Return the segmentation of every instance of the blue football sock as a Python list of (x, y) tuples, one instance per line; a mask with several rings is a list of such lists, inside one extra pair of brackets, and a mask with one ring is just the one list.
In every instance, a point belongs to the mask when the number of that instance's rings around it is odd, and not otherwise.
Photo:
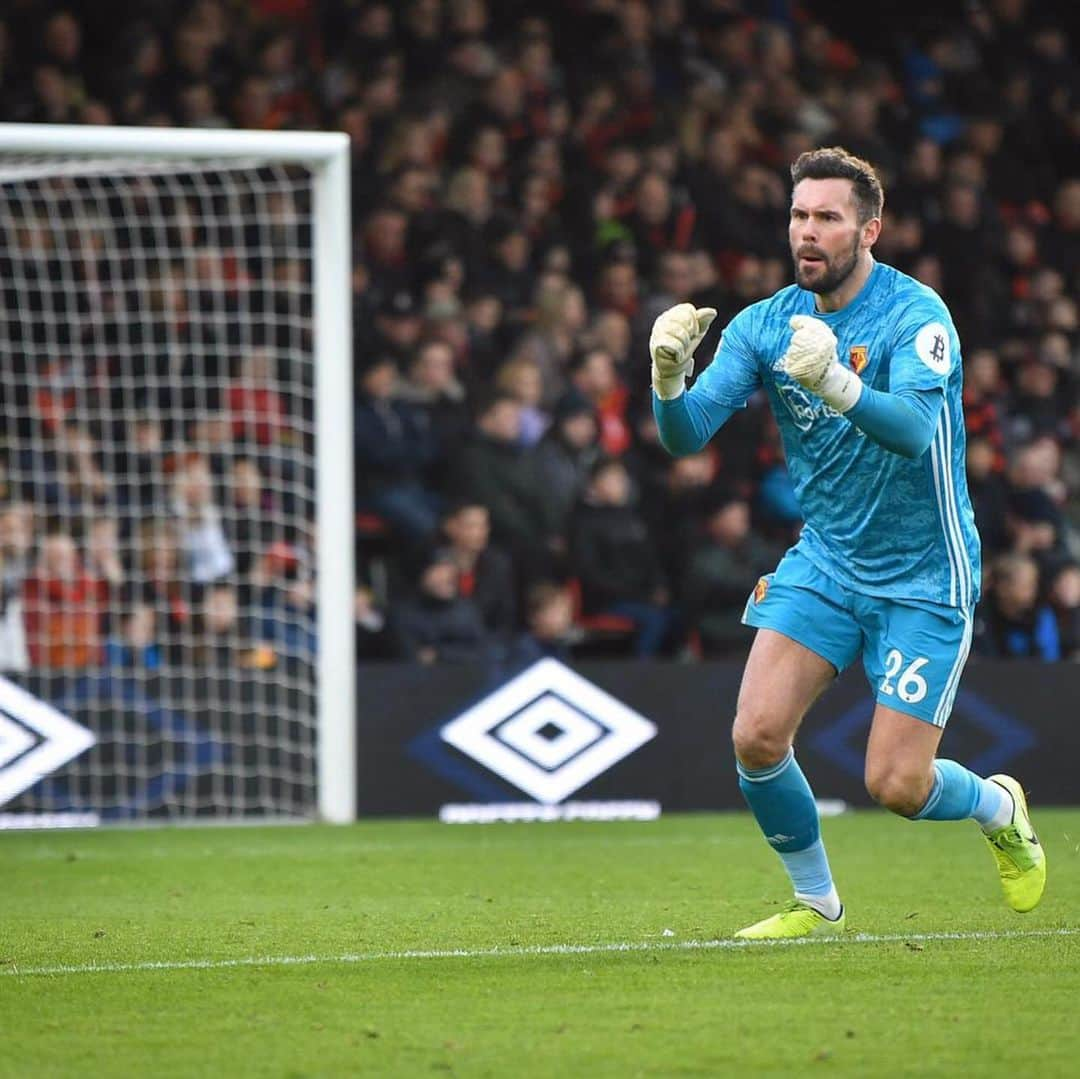
[(739, 785), (745, 799), (769, 843), (781, 858), (799, 896), (826, 896), (833, 892), (833, 883), (826, 853), (821, 839), (817, 807), (810, 787), (790, 748), (784, 759), (775, 765), (762, 769), (749, 769), (737, 762)]
[(955, 761), (944, 759), (934, 761), (934, 782), (926, 803), (912, 819), (941, 821), (973, 818), (981, 825), (988, 825), (1000, 818), (1007, 804), (1012, 802), (1009, 793), (992, 781), (980, 777)]

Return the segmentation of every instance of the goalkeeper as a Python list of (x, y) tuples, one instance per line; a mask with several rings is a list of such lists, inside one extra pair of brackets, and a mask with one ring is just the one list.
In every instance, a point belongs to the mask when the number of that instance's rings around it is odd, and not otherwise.
[(757, 628), (740, 689), (733, 735), (740, 787), (768, 842), (784, 863), (796, 895), (786, 909), (737, 933), (753, 940), (841, 933), (846, 916), (822, 844), (814, 796), (791, 748), (802, 717), (833, 679), (859, 656), (877, 699), (864, 762), (866, 787), (878, 803), (911, 820), (974, 820), (980, 825), (996, 862), (1007, 903), (1016, 911), (1030, 911), (1041, 899), (1046, 877), (1046, 859), (1031, 826), (1022, 786), (1009, 776), (981, 777), (936, 753), (968, 653), (980, 579), (980, 550), (966, 485), (960, 347), (950, 314), (936, 292), (871, 257), (881, 227), (882, 189), (873, 167), (838, 147), (803, 153), (794, 164), (789, 238), (797, 283), (742, 311), (726, 326), (714, 360), (687, 391), (695, 350), (717, 312), (682, 303), (658, 316), (650, 336), (654, 410), (664, 446), (675, 455), (695, 452), (759, 389), (766, 393), (782, 434), (788, 467), (805, 522), (799, 541), (749, 597), (742, 621)]

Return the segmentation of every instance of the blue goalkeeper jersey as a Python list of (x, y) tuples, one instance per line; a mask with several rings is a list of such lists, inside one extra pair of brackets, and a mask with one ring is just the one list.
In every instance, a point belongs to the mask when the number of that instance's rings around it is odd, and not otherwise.
[[(726, 328), (714, 359), (689, 392), (707, 404), (740, 409), (759, 388), (767, 393), (781, 432), (788, 467), (805, 523), (797, 548), (822, 571), (846, 587), (866, 595), (968, 608), (978, 600), (980, 585), (980, 546), (966, 484), (961, 359), (958, 337), (946, 305), (933, 290), (893, 268), (876, 262), (863, 289), (844, 309), (833, 313), (816, 312), (814, 294), (793, 285), (741, 311)], [(930, 448), (915, 460), (890, 452), (778, 368), (792, 336), (789, 320), (795, 314), (811, 315), (827, 323), (837, 336), (839, 361), (852, 367), (866, 384), (879, 391), (940, 391), (945, 395)]]

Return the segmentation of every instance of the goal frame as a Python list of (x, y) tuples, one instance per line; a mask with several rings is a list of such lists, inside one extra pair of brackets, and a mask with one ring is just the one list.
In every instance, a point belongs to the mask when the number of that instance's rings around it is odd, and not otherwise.
[(316, 782), (318, 815), (327, 822), (346, 823), (356, 819), (356, 681), (354, 634), (354, 534), (352, 422), (350, 156), (348, 135), (337, 132), (274, 132), (220, 129), (18, 124), (0, 123), (0, 153), (99, 157), (223, 161), (239, 159), (306, 166), (311, 172), (313, 188), (313, 256), (317, 550)]

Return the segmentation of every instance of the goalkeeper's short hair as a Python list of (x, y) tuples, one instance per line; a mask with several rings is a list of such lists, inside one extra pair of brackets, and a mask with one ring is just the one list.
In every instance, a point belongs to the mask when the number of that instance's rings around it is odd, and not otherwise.
[(835, 178), (851, 180), (853, 186), (853, 194), (860, 226), (873, 218), (881, 216), (884, 200), (882, 184), (873, 166), (868, 162), (837, 146), (816, 149), (802, 153), (791, 166), (791, 174), (794, 185), (805, 179), (826, 179)]

